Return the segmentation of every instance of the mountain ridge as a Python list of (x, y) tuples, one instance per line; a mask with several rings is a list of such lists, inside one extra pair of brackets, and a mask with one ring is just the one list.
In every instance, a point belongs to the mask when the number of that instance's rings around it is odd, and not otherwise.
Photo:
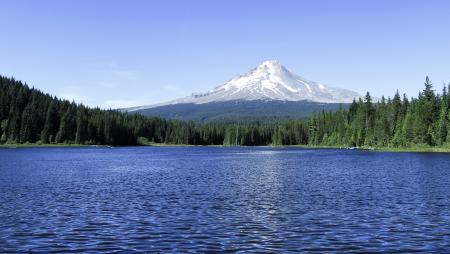
[(290, 101), (305, 101), (323, 103), (351, 103), (353, 99), (361, 97), (358, 93), (350, 90), (328, 86), (323, 84), (308, 80), (298, 75), (291, 72), (277, 60), (269, 60), (262, 63), (244, 74), (239, 75), (235, 77), (207, 92), (195, 94), (163, 103), (134, 107), (126, 109), (128, 111), (136, 111), (145, 109), (177, 104), (202, 104), (214, 102), (237, 101), (263, 101), (267, 100)]
[(208, 123), (206, 122), (237, 123), (279, 123), (288, 120), (299, 119), (303, 119), (321, 111), (328, 112), (333, 112), (342, 109), (348, 108), (350, 104), (344, 103), (321, 103), (305, 101), (255, 100), (250, 101), (238, 100), (233, 101), (213, 102), (201, 104), (188, 103), (182, 104), (174, 104), (162, 106), (142, 109), (135, 112), (148, 116), (155, 116), (170, 119)]

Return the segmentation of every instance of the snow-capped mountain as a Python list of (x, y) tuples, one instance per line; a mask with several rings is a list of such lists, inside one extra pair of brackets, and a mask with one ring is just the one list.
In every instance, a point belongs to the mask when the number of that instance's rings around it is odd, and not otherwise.
[(206, 93), (194, 94), (190, 96), (160, 104), (131, 108), (129, 111), (139, 110), (147, 108), (158, 107), (166, 105), (183, 104), (201, 104), (215, 102), (222, 102), (239, 100), (240, 101), (270, 100), (289, 101), (307, 101), (325, 103), (350, 103), (354, 98), (361, 97), (358, 93), (348, 90), (326, 86), (322, 84), (307, 80), (291, 72), (278, 62), (274, 60), (264, 62), (244, 75), (240, 75)]

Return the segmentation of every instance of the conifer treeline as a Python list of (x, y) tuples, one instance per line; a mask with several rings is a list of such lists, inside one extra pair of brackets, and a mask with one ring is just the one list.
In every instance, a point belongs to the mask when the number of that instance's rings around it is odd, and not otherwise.
[(273, 136), (273, 144), (289, 145), (294, 144), (302, 144), (332, 146), (352, 146), (389, 147), (434, 146), (441, 146), (450, 141), (450, 124), (449, 120), (450, 98), (448, 88), (444, 85), (442, 94), (435, 94), (431, 81), (426, 76), (425, 87), (418, 97), (410, 100), (405, 95), (401, 97), (398, 91), (392, 99), (382, 97), (379, 102), (373, 103), (370, 94), (366, 94), (365, 98), (354, 101), (348, 109), (342, 109), (332, 113), (325, 113), (317, 114), (306, 121), (293, 121), (285, 124), (276, 129)]
[[(167, 120), (156, 117), (147, 117), (136, 114), (129, 114), (115, 110), (102, 110), (98, 108), (89, 108), (79, 104), (53, 97), (14, 79), (0, 76), (0, 143), (41, 143), (48, 144), (53, 143), (115, 145), (135, 145), (143, 141), (148, 142), (176, 144), (211, 145), (222, 145), (225, 138), (231, 138), (223, 124), (209, 124), (201, 125), (190, 122), (184, 122), (172, 120)], [(250, 133), (258, 127), (246, 126), (238, 128), (239, 141), (246, 145), (264, 145), (268, 143)], [(258, 131), (265, 130), (262, 126)], [(269, 136), (263, 140), (270, 140)]]
[(58, 99), (13, 79), (0, 76), (0, 143), (66, 143), (116, 145), (133, 145), (149, 142), (175, 144), (210, 145), (306, 145), (404, 147), (420, 145), (440, 146), (450, 141), (450, 126), (449, 117), (450, 97), (445, 86), (441, 94), (436, 94), (427, 76), (424, 89), (416, 99), (410, 99), (397, 93), (392, 99), (381, 98), (379, 102), (374, 103), (369, 93), (364, 98), (353, 102), (347, 110), (343, 108), (335, 112), (322, 112), (306, 120), (294, 120), (276, 125), (246, 124), (223, 124), (219, 123), (199, 124), (124, 113), (114, 110), (102, 110), (98, 108), (90, 108), (65, 100)]

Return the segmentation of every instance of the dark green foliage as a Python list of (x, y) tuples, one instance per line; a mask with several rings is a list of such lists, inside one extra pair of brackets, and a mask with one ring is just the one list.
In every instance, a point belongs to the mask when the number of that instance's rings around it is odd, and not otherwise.
[[(22, 143), (42, 141), (44, 143), (64, 143), (126, 145), (131, 145), (136, 143), (131, 123), (132, 119), (139, 118), (115, 111), (106, 111), (98, 109), (90, 109), (65, 100), (60, 100), (33, 88), (30, 88), (25, 84), (12, 78), (8, 78), (0, 76), (0, 121), (1, 125), (0, 134), (0, 143)], [(105, 126), (107, 126), (107, 132), (115, 137), (105, 136)], [(143, 118), (143, 122), (152, 120)]]
[(29, 87), (22, 82), (0, 76), (0, 143), (23, 143), (32, 142), (122, 145), (130, 145), (155, 143), (204, 145), (292, 145), (404, 147), (416, 145), (444, 145), (450, 141), (450, 97), (445, 87), (441, 95), (435, 93), (431, 82), (427, 76), (424, 89), (417, 98), (409, 100), (404, 94), (402, 100), (398, 91), (391, 100), (383, 97), (379, 102), (374, 102), (369, 93), (362, 99), (355, 100), (348, 108), (344, 105), (331, 111), (324, 107), (323, 111), (303, 120), (290, 120), (277, 123), (256, 121), (252, 123), (245, 121), (240, 123), (212, 122), (202, 124), (190, 121), (186, 122), (145, 116), (138, 114), (129, 114), (115, 110), (102, 110), (98, 108), (90, 108), (71, 102), (58, 99)]
[(60, 122), (60, 118), (58, 114), (58, 105), (59, 105), (57, 100), (51, 100), (50, 104), (46, 113), (45, 123), (43, 129), (41, 133), (41, 139), (43, 143), (51, 143), (55, 141), (54, 138), (59, 128), (58, 129)]
[(144, 115), (161, 117), (167, 119), (173, 119), (185, 121), (194, 121), (200, 123), (220, 122), (221, 123), (235, 123), (258, 124), (256, 123), (268, 124), (279, 123), (287, 120), (298, 119), (304, 119), (323, 110), (327, 112), (330, 111), (334, 112), (341, 107), (348, 107), (350, 104), (328, 103), (322, 103), (306, 101), (274, 101), (257, 100), (253, 101), (234, 101), (214, 102), (202, 104), (180, 104), (168, 105), (139, 110), (136, 112)]
[(61, 119), (59, 130), (56, 136), (56, 143), (59, 143), (68, 142), (75, 139), (74, 138), (76, 129), (76, 105), (72, 104), (68, 105)]
[[(409, 101), (405, 95), (402, 102), (398, 91), (392, 100), (383, 98), (377, 103), (372, 103), (372, 98), (368, 92), (364, 100), (354, 101), (347, 110), (340, 110), (334, 113), (326, 113), (318, 114), (303, 122), (308, 128), (308, 139), (299, 144), (319, 145), (348, 146), (404, 147), (415, 145), (442, 145), (449, 141), (449, 97), (445, 88), (442, 95), (436, 95), (431, 82), (427, 76), (424, 90), (419, 94), (419, 98)], [(290, 142), (285, 142), (284, 136), (288, 135), (284, 130), (289, 127), (283, 124), (280, 131), (275, 131), (274, 140), (276, 144), (290, 144)]]
[[(147, 117), (137, 114), (129, 114), (115, 110), (102, 110), (98, 108), (89, 108), (64, 100), (60, 100), (13, 79), (0, 76), (0, 143), (32, 143), (40, 141), (44, 143), (66, 143), (89, 144), (122, 145), (136, 145), (139, 137), (144, 138), (150, 142), (174, 144), (213, 145), (223, 145), (225, 132), (228, 127), (220, 124), (198, 124), (191, 122), (182, 122), (174, 120), (167, 120), (156, 117)], [(244, 145), (257, 144), (265, 145), (270, 143), (270, 136), (265, 138), (266, 133), (261, 134), (258, 126), (251, 127), (243, 126), (244, 137), (239, 137)]]

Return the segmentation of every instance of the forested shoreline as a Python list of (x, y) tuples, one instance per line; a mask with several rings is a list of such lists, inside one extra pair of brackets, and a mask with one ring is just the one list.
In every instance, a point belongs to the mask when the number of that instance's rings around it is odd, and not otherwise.
[(382, 98), (375, 103), (368, 92), (364, 98), (353, 102), (349, 108), (342, 108), (334, 112), (324, 112), (316, 114), (308, 119), (293, 120), (275, 124), (207, 123), (203, 124), (164, 119), (156, 117), (146, 117), (141, 115), (89, 107), (66, 100), (62, 100), (33, 88), (20, 81), (10, 78), (0, 76), (0, 144), (63, 144), (108, 145), (120, 146), (157, 143), (166, 144), (207, 145), (298, 145), (351, 147), (355, 146), (386, 147), (402, 147), (427, 146), (433, 147), (448, 146), (450, 125), (449, 119), (450, 99), (447, 86), (444, 85), (442, 93), (436, 93), (430, 80), (426, 78), (424, 90), (420, 92), (417, 98), (409, 98), (405, 95), (401, 96), (398, 92), (391, 98)]

